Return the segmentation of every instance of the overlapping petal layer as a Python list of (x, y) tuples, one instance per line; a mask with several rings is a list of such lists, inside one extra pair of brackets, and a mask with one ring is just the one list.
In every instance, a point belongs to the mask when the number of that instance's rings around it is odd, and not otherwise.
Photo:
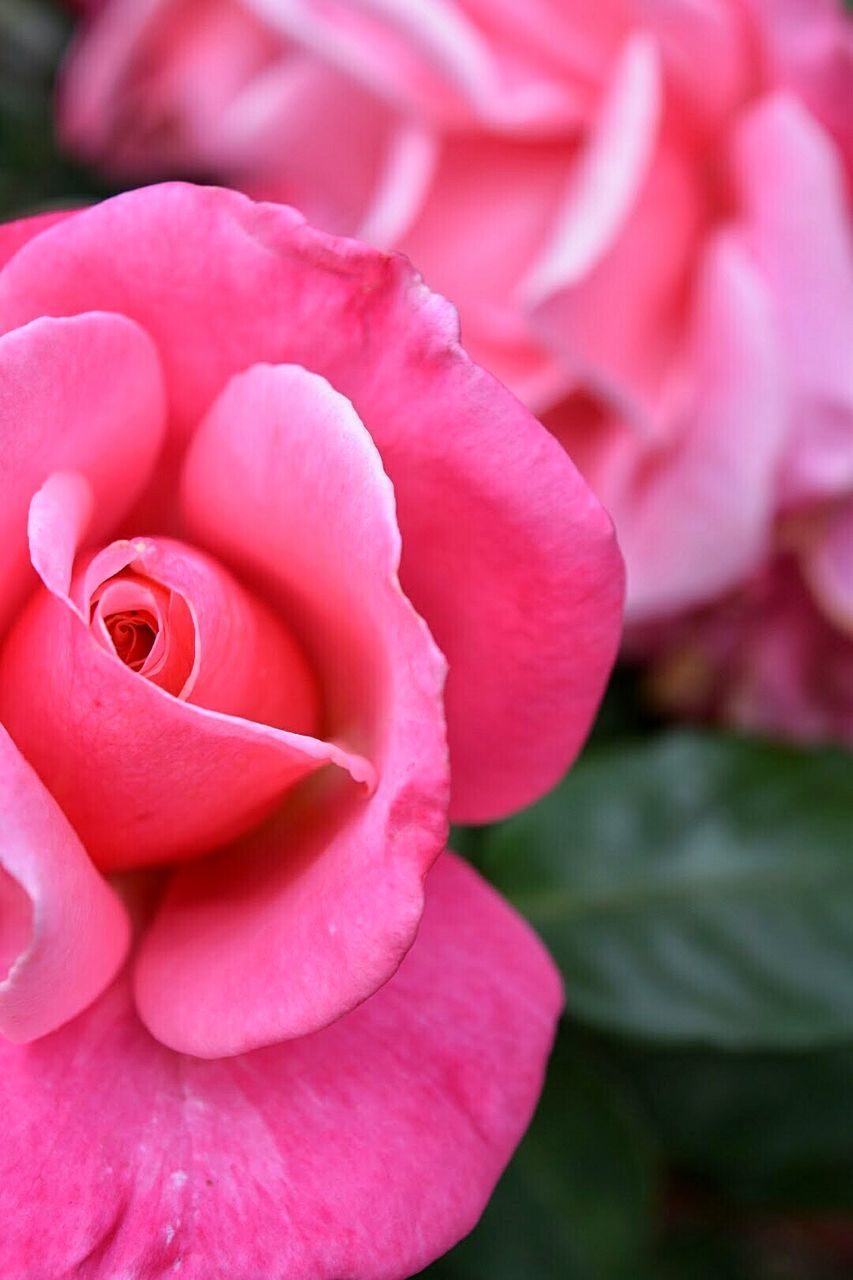
[[(127, 195), (76, 215), (58, 236), (50, 229), (17, 253), (0, 278), (0, 325), (6, 329), (40, 313), (71, 313), (96, 306), (131, 315), (153, 336), (166, 370), (175, 430), (188, 434), (231, 375), (260, 360), (296, 363), (324, 375), (354, 406), (377, 445), (394, 486), (404, 549), (401, 582), (451, 664), (446, 699), (454, 785), (453, 814), (459, 821), (491, 819), (535, 798), (563, 773), (584, 737), (612, 661), (622, 593), (621, 565), (609, 522), (565, 457), (520, 405), (460, 352), (453, 309), (427, 292), (404, 260), (312, 232), (292, 211), (250, 203), (237, 195), (172, 185)], [(85, 275), (71, 265), (80, 257), (88, 263)]]
[(388, 1280), (415, 1272), (471, 1228), (532, 1112), (561, 999), (558, 977), (541, 945), (513, 912), (464, 864), (446, 854), (430, 875), (427, 907), (417, 942), (392, 980), (360, 1008), (316, 1035), (213, 1063), (176, 1055), (152, 1039), (137, 1020), (123, 982), (66, 1029), (24, 1050), (0, 1043), (0, 1069), (4, 1082), (4, 1140), (0, 1147), (0, 1274), (27, 1280), (71, 1272), (83, 1276), (179, 1274), (187, 1280), (336, 1279)]
[(369, 802), (343, 804), (332, 794), (316, 794), (301, 812), (176, 876), (143, 943), (136, 974), (137, 999), (145, 1022), (164, 1042), (208, 1057), (315, 1031), (366, 997), (393, 972), (413, 940), (423, 906), (423, 876), (445, 845), (448, 786), (447, 756), (441, 695), (446, 666), (426, 627), (401, 592), (397, 576), (400, 546), (391, 487), (374, 445), (349, 403), (319, 377), (294, 366), (257, 366), (232, 380), (200, 428), (187, 460), (184, 489), (189, 522), (200, 540), (271, 590), (300, 622), (306, 647), (323, 675), (327, 720), (336, 736), (352, 741), (375, 763), (378, 782)]
[(29, 588), (35, 585), (27, 550), (27, 515), (31, 498), (50, 472), (69, 468), (84, 472), (93, 486), (97, 510), (92, 536), (102, 536), (126, 513), (151, 474), (163, 437), (165, 407), (160, 369), (152, 343), (137, 325), (120, 315), (89, 314), (67, 319), (40, 318), (0, 338), (0, 630), (7, 623)]
[(0, 718), (63, 808), (97, 864), (112, 868), (152, 865), (207, 853), (257, 823), (297, 781), (327, 764), (335, 764), (359, 783), (373, 783), (370, 763), (334, 744), (181, 701), (140, 676), (98, 643), (79, 609), (67, 594), (76, 537), (84, 525), (79, 486), (53, 476), (34, 499), (30, 529), (33, 561), (46, 583), (19, 617), (0, 657)]
[(111, 983), (125, 957), (130, 938), (129, 922), (121, 901), (97, 872), (60, 809), (0, 725), (0, 811), (3, 815), (0, 839), (0, 1041), (25, 1042), (47, 1034), (79, 1013)]

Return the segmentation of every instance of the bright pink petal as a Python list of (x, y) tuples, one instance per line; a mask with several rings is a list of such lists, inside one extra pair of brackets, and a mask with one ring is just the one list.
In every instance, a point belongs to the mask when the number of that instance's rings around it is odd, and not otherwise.
[(113, 980), (125, 956), (130, 940), (129, 920), (119, 899), (97, 872), (60, 809), (0, 725), (0, 811), (3, 815), (3, 834), (0, 849), (0, 1034), (15, 1042), (25, 1042), (53, 1031), (89, 1005)]
[(138, 318), (159, 345), (178, 422), (188, 432), (232, 374), (258, 361), (293, 362), (320, 373), (351, 401), (378, 446), (395, 488), (404, 552), (401, 578), (408, 593), (451, 664), (446, 699), (453, 765), (454, 813), (459, 820), (487, 820), (529, 802), (561, 777), (586, 734), (616, 648), (622, 587), (621, 565), (608, 520), (560, 449), (520, 405), (460, 352), (453, 308), (427, 292), (404, 260), (324, 236), (304, 226), (292, 210), (252, 204), (233, 192), (169, 185), (122, 196), (79, 214), (59, 235), (51, 229), (17, 254), (0, 278), (0, 326), (34, 314), (96, 305)]
[(853, 483), (853, 237), (844, 176), (839, 157), (826, 133), (792, 97), (781, 94), (766, 99), (745, 117), (736, 137), (734, 159), (741, 207), (740, 232), (772, 295), (785, 353), (785, 370), (792, 410), (792, 436), (782, 480), (784, 501), (797, 503), (847, 493)]
[(59, 210), (44, 213), (6, 223), (0, 224), (0, 268), (26, 243), (47, 228), (71, 216), (74, 210)]
[(430, 875), (427, 907), (418, 940), (392, 981), (358, 1009), (317, 1035), (214, 1063), (178, 1056), (152, 1040), (134, 1017), (125, 987), (118, 985), (89, 1013), (60, 1033), (31, 1047), (0, 1049), (4, 1096), (3, 1142), (0, 1146), (0, 1274), (27, 1280), (68, 1273), (100, 1280), (119, 1275), (241, 1280), (391, 1280), (415, 1273), (472, 1228), (534, 1108), (561, 1001), (559, 981), (545, 950), (527, 927), (470, 868), (447, 854)]
[[(83, 525), (79, 488), (64, 477), (53, 477), (33, 501), (30, 526), (33, 562), (46, 581), (16, 622), (0, 658), (0, 718), (64, 810), (97, 864), (113, 868), (145, 865), (203, 854), (259, 822), (297, 781), (331, 762), (365, 783), (373, 777), (370, 765), (331, 743), (202, 708), (174, 698), (106, 652), (90, 632), (88, 622), (66, 594), (75, 539)], [(60, 563), (55, 549), (65, 548), (66, 562)]]
[(331, 733), (357, 744), (377, 766), (378, 786), (369, 803), (340, 810), (319, 794), (298, 814), (239, 844), (219, 858), (179, 872), (143, 945), (136, 978), (138, 1005), (149, 1028), (169, 1045), (204, 1056), (217, 1056), (315, 1030), (365, 998), (390, 976), (411, 944), (422, 911), (424, 875), (445, 844), (448, 786), (447, 759), (441, 694), (445, 668), (427, 630), (400, 590), (397, 573), (400, 549), (392, 492), (374, 445), (351, 406), (321, 379), (298, 368), (259, 366), (234, 379), (203, 423), (189, 456), (184, 486), (191, 523), (202, 539), (290, 603), (322, 678)]
[(71, 468), (84, 472), (91, 482), (96, 496), (97, 515), (92, 534), (102, 537), (130, 507), (148, 479), (161, 444), (164, 419), (163, 389), (156, 354), (149, 339), (136, 325), (119, 315), (83, 315), (67, 320), (40, 319), (0, 338), (0, 493), (0, 628), (14, 613), (27, 589), (36, 583), (29, 566), (26, 537), (27, 514), (31, 498), (50, 471)]

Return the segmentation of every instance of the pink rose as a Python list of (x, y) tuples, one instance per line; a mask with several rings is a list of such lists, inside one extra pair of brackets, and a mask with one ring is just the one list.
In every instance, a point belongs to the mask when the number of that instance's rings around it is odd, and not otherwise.
[(458, 346), (453, 309), (426, 289), (404, 259), (312, 231), (295, 212), (215, 189), (171, 185), (132, 193), (81, 212), (14, 224), (0, 231), (0, 433), (2, 621), (0, 767), (4, 837), (0, 851), (0, 1063), (4, 1089), (0, 1176), (0, 1275), (9, 1280), (180, 1274), (188, 1280), (409, 1276), (471, 1228), (533, 1110), (561, 1001), (559, 978), (537, 938), (474, 872), (444, 850), (448, 819), (492, 820), (531, 801), (559, 777), (583, 740), (617, 646), (622, 572), (609, 521), (552, 437)]
[[(109, 0), (102, 15), (84, 30), (66, 68), (59, 120), (68, 143), (120, 173), (180, 171), (220, 174), (253, 192), (291, 200), (326, 227), (402, 249), (459, 308), (467, 348), (517, 392), (563, 442), (614, 517), (628, 566), (628, 617), (638, 625), (710, 608), (751, 583), (788, 547), (780, 533), (809, 515), (809, 556), (817, 523), (853, 497), (853, 272), (851, 265), (849, 182), (853, 169), (853, 29), (838, 0), (552, 0), (435, 0), (418, 6), (398, 0), (219, 0), (201, 5), (185, 0)], [(821, 617), (845, 652), (851, 633), (818, 602)]]

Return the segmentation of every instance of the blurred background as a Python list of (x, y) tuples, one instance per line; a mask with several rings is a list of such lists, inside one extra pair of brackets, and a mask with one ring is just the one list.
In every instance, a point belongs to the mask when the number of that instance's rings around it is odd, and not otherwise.
[[(684, 662), (649, 671), (640, 645), (615, 673), (587, 750), (567, 780), (538, 806), (497, 827), (456, 831), (456, 844), (541, 932), (565, 974), (567, 1008), (538, 1116), (478, 1227), (457, 1249), (422, 1274), (436, 1280), (843, 1280), (853, 1277), (853, 769), (844, 745), (797, 745), (717, 724), (679, 722), (672, 710), (701, 703), (702, 671)], [(131, 183), (73, 158), (55, 142), (53, 95), (57, 71), (77, 19), (72, 9), (44, 0), (0, 0), (0, 213), (4, 219), (98, 199)], [(853, 95), (838, 108), (853, 118)]]

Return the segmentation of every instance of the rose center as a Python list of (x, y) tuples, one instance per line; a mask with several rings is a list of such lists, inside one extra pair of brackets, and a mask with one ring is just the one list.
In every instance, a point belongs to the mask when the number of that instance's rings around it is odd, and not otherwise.
[(159, 630), (156, 618), (146, 610), (132, 609), (107, 615), (104, 621), (117, 655), (128, 666), (135, 671), (139, 671), (150, 654)]

